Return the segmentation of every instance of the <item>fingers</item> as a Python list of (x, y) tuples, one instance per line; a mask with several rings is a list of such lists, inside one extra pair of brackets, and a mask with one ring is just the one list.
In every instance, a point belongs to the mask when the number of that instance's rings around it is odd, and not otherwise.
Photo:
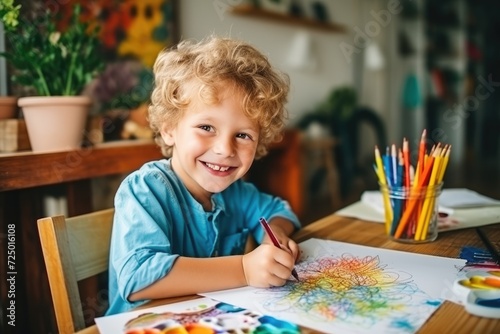
[(243, 256), (242, 262), (246, 280), (248, 285), (259, 287), (281, 286), (285, 284), (290, 275), (295, 263), (295, 257), (289, 252), (271, 245), (261, 245), (251, 252)]
[(295, 262), (297, 262), (300, 256), (300, 248), (298, 244), (294, 241), (290, 239), (289, 240), (288, 247), (290, 250), (295, 260)]
[(284, 251), (285, 250), (291, 254), (295, 260), (295, 262), (299, 259), (300, 253), (300, 249), (297, 243), (291, 239), (287, 239), (285, 243), (281, 245), (281, 247)]

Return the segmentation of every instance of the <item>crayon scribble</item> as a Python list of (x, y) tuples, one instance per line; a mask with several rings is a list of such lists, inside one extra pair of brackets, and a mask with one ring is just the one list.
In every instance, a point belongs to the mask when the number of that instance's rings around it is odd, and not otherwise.
[(262, 305), (264, 309), (272, 312), (287, 311), (319, 321), (358, 326), (361, 329), (384, 328), (407, 332), (415, 332), (441, 303), (441, 300), (432, 299), (414, 283), (410, 274), (391, 269), (386, 265), (381, 264), (378, 256), (355, 257), (349, 254), (345, 254), (339, 257), (325, 257), (305, 260), (296, 266), (300, 279), (300, 283), (290, 282), (282, 287), (277, 287), (266, 291), (271, 297)]

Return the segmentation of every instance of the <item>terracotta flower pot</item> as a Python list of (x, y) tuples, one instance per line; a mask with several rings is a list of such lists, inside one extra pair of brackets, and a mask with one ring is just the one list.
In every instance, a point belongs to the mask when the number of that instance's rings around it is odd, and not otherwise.
[(3, 119), (16, 118), (17, 104), (17, 97), (9, 96), (0, 96), (0, 119)]
[(90, 98), (83, 96), (41, 96), (39, 97), (23, 97), (18, 99), (18, 104), (22, 109), (26, 124), (28, 133), (33, 151), (38, 152), (74, 150), (81, 148), (85, 127), (91, 104)]

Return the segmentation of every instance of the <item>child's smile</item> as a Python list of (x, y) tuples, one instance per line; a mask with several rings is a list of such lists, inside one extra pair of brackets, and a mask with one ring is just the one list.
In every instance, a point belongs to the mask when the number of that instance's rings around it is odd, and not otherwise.
[(246, 174), (254, 159), (259, 138), (259, 126), (245, 115), (242, 106), (242, 99), (240, 90), (229, 87), (221, 88), (222, 95), (218, 104), (214, 105), (208, 105), (196, 100), (192, 102), (174, 129), (164, 130), (162, 136), (166, 143), (173, 146), (172, 167), (195, 198), (202, 203), (210, 203), (210, 196), (214, 193), (219, 193)]
[(224, 175), (223, 173), (227, 172), (231, 169), (233, 169), (233, 167), (226, 166), (222, 166), (205, 162), (205, 165), (211, 170), (215, 173), (218, 173), (215, 175)]

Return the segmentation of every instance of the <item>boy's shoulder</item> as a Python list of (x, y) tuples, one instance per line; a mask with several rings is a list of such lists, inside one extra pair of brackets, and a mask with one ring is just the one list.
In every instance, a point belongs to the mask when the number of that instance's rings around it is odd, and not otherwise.
[(174, 172), (171, 168), (170, 159), (163, 159), (159, 160), (150, 161), (145, 163), (138, 169), (134, 171), (127, 176), (127, 179), (135, 179), (156, 178), (160, 176), (163, 178), (169, 178), (168, 175)]
[(156, 169), (157, 170), (167, 171), (171, 171), (171, 160), (169, 159), (161, 159), (159, 160), (155, 160), (147, 162), (146, 162), (137, 170), (140, 171), (148, 171)]

